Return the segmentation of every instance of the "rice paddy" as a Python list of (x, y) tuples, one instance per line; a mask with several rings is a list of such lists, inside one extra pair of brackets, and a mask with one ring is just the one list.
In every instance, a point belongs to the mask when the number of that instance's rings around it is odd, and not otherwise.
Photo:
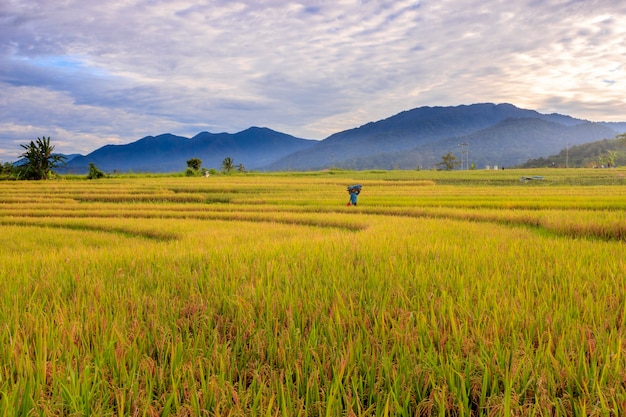
[[(620, 416), (626, 409), (626, 188), (621, 170), (554, 170), (539, 171), (545, 181), (519, 182), (522, 171), (389, 171), (235, 175), (204, 178), (174, 177), (122, 177), (90, 181), (78, 179), (32, 182), (0, 182), (0, 416)], [(358, 206), (347, 206), (347, 185), (363, 184)]]

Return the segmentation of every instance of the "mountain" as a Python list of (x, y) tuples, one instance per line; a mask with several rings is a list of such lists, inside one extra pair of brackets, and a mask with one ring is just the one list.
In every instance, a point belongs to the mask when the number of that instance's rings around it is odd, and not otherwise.
[(509, 118), (490, 127), (467, 135), (443, 139), (402, 152), (377, 154), (366, 158), (348, 160), (344, 162), (346, 168), (358, 169), (362, 167), (373, 166), (383, 169), (414, 169), (419, 166), (429, 168), (441, 161), (441, 156), (449, 152), (455, 154), (460, 162), (461, 156), (460, 142), (468, 144), (468, 161), (480, 169), (489, 166), (506, 166), (519, 165), (533, 158), (556, 153), (567, 147), (597, 140), (601, 138), (611, 138), (615, 136), (615, 132), (601, 125), (589, 122), (566, 126), (552, 121), (535, 118)]
[(301, 139), (265, 128), (253, 127), (235, 134), (202, 132), (190, 139), (170, 134), (147, 137), (126, 145), (107, 145), (85, 156), (75, 156), (60, 173), (87, 173), (90, 161), (105, 172), (119, 171), (150, 172), (180, 172), (186, 170), (186, 161), (192, 158), (200, 158), (205, 168), (219, 168), (224, 158), (231, 157), (236, 165), (242, 164), (248, 169), (269, 171), (316, 170), (332, 167), (355, 169), (413, 169), (420, 167), (428, 169), (440, 162), (443, 155), (451, 152), (461, 159), (460, 143), (468, 143), (469, 163), (479, 168), (489, 165), (508, 166), (519, 165), (531, 159), (557, 153), (564, 148), (604, 139), (612, 139), (619, 133), (626, 132), (626, 122), (603, 122), (595, 123), (559, 114), (543, 114), (533, 110), (522, 109), (510, 104), (481, 103), (448, 107), (421, 107), (399, 113), (391, 117), (333, 134), (321, 141)]
[(452, 107), (422, 107), (400, 113), (389, 118), (335, 134), (305, 150), (287, 156), (262, 168), (269, 170), (313, 170), (332, 166), (353, 169), (393, 168), (414, 169), (419, 166), (429, 168), (441, 161), (441, 156), (449, 152), (454, 153), (460, 159), (459, 143), (469, 143), (469, 161), (478, 167), (486, 165), (513, 165), (557, 151), (567, 145), (614, 137), (617, 132), (604, 124), (593, 123), (559, 114), (542, 114), (532, 110), (521, 109), (509, 104), (482, 103)]
[(626, 133), (626, 122), (600, 122), (598, 123), (613, 130), (620, 134), (625, 133)]
[(256, 169), (294, 152), (300, 151), (312, 146), (315, 141), (298, 138), (265, 128), (253, 127), (234, 134), (202, 132), (190, 139), (185, 137), (168, 134), (149, 136), (125, 145), (106, 145), (85, 156), (75, 156), (64, 168), (57, 170), (61, 173), (87, 173), (89, 163), (93, 163), (100, 169), (107, 172), (119, 171), (150, 172), (180, 172), (186, 169), (186, 161), (192, 158), (200, 158), (206, 168), (219, 168), (225, 157), (231, 157), (236, 165), (241, 163), (248, 169)]
[(78, 156), (83, 156), (79, 154), (59, 154), (64, 157), (65, 157), (65, 161), (68, 162), (69, 162), (73, 159)]

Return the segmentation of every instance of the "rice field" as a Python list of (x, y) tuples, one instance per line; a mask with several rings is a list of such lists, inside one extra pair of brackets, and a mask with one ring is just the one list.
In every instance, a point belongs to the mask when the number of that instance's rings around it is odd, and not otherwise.
[[(552, 170), (533, 172), (546, 180), (525, 183), (518, 180), (529, 171), (392, 171), (255, 174), (204, 177), (120, 177), (91, 181), (75, 178), (35, 182), (0, 182), (0, 407), (1, 416), (621, 416), (626, 408), (626, 170)], [(358, 206), (348, 206), (347, 185), (363, 184)]]

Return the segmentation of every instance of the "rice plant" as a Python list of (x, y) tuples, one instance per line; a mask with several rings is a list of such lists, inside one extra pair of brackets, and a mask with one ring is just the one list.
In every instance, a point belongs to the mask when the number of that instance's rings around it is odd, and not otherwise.
[[(502, 172), (450, 173), (398, 171), (266, 174), (202, 178), (168, 177), (131, 177), (88, 182), (68, 179), (43, 183), (0, 182), (0, 343), (0, 414), (10, 416), (51, 415), (113, 415), (416, 416), (529, 416), (620, 415), (626, 407), (624, 325), (626, 318), (624, 242), (624, 186), (594, 172), (572, 170), (542, 184), (532, 184), (532, 195), (513, 170)], [(364, 184), (358, 207), (346, 207), (345, 185)]]

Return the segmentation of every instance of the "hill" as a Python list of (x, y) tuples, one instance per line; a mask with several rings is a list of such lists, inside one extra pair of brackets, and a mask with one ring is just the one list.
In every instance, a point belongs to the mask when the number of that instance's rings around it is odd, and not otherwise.
[(558, 152), (549, 156), (532, 159), (527, 161), (518, 167), (525, 168), (562, 167), (599, 167), (622, 166), (626, 165), (626, 149), (623, 142), (618, 139), (605, 139), (562, 149)]

